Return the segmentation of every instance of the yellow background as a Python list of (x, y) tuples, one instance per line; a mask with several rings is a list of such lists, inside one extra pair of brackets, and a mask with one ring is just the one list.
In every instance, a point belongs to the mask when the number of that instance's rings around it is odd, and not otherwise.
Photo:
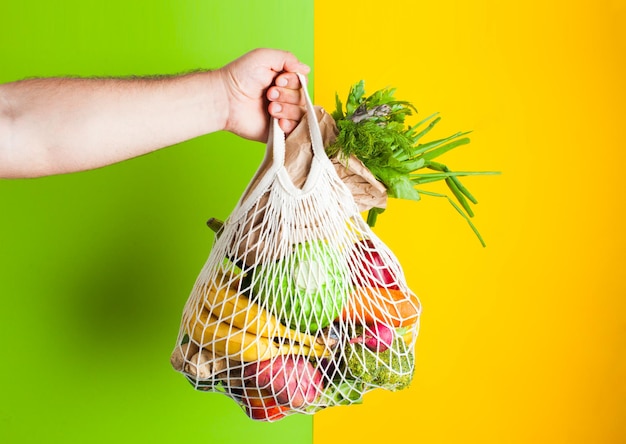
[(397, 86), (397, 97), (414, 102), (422, 118), (438, 110), (443, 118), (434, 136), (446, 136), (458, 130), (473, 130), (471, 143), (442, 158), (452, 169), (501, 170), (502, 176), (470, 178), (464, 182), (479, 200), (474, 221), (488, 243), (484, 250), (446, 200), (426, 197), (419, 203), (393, 201), (377, 225), (377, 231), (402, 260), (410, 285), (420, 295), (424, 309), (418, 346), (415, 382), (407, 392), (371, 392), (360, 407), (335, 407), (314, 416), (314, 443), (408, 442), (413, 443), (626, 443), (626, 318), (624, 209), (625, 105), (626, 4), (622, 1), (538, 1), (510, 2), (471, 0), (426, 2), (400, 1), (391, 2), (315, 0), (315, 102), (333, 110), (335, 90), (344, 98), (350, 85), (364, 78), (368, 93), (385, 86)]

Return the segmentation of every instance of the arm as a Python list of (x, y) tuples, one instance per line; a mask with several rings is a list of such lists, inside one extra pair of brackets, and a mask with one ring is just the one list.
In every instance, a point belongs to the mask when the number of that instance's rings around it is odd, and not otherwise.
[(289, 53), (266, 49), (252, 51), (219, 70), (162, 78), (99, 79), (31, 79), (0, 85), (0, 177), (33, 177), (91, 169), (148, 153), (214, 131), (227, 130), (246, 138), (262, 141), (267, 139), (268, 113), (279, 119), (284, 130), (289, 132), (302, 115), (299, 83), (294, 72), (308, 73), (308, 68)]

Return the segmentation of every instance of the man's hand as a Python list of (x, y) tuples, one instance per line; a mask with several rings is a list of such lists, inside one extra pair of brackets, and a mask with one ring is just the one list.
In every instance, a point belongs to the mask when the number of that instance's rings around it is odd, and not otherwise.
[(293, 54), (284, 51), (268, 49), (258, 49), (248, 53), (217, 71), (224, 85), (228, 107), (224, 129), (245, 138), (265, 142), (268, 136), (269, 116), (279, 119), (279, 124), (286, 134), (290, 133), (296, 126), (303, 115), (304, 98), (300, 91), (301, 85), (296, 73), (308, 74), (311, 68), (300, 62)]

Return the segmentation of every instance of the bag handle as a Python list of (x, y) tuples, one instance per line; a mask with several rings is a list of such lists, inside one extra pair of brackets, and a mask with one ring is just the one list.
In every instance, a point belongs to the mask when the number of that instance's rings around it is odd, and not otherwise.
[[(284, 168), (286, 138), (285, 134), (278, 124), (278, 119), (273, 118), (270, 127), (265, 160), (268, 160), (268, 168), (263, 172), (263, 176), (259, 177), (255, 176), (249, 184), (239, 201), (236, 208), (243, 214), (264, 194), (274, 179), (278, 178), (287, 191), (295, 195), (309, 191), (314, 188), (316, 180), (324, 169), (334, 171), (334, 167), (325, 152), (320, 128), (311, 99), (306, 88), (306, 78), (301, 74), (297, 72), (305, 98), (305, 104), (313, 155), (310, 169), (304, 185), (301, 189), (295, 187)], [(271, 152), (271, 160), (268, 158)]]
[[(306, 79), (304, 75), (300, 73), (296, 73), (301, 84), (301, 88), (305, 97), (305, 106), (310, 137), (312, 146), (313, 156), (320, 160), (324, 159), (328, 160), (324, 147), (321, 131), (316, 115), (314, 107), (306, 86)], [(271, 135), (273, 144), (273, 165), (275, 169), (284, 166), (285, 146), (285, 134), (278, 124), (278, 119), (273, 118)]]

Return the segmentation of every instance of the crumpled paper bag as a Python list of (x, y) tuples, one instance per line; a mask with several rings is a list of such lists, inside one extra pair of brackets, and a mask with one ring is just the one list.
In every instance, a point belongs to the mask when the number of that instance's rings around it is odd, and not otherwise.
[[(351, 192), (358, 207), (361, 212), (366, 211), (374, 207), (381, 208), (386, 208), (387, 194), (385, 186), (377, 180), (362, 162), (354, 155), (347, 158), (338, 153), (331, 160), (339, 176)], [(312, 151), (306, 118), (303, 118), (297, 127), (286, 139), (285, 166), (295, 186), (302, 187), (307, 176), (308, 170), (312, 157)], [(335, 142), (338, 132), (334, 119), (322, 107), (316, 106), (315, 109), (325, 147)]]

